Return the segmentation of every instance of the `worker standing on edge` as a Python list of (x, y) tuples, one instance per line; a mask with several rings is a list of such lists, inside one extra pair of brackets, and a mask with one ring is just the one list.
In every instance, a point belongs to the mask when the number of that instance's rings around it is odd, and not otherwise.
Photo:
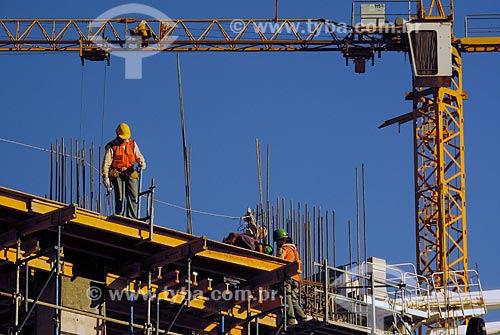
[[(146, 167), (145, 159), (141, 153), (137, 144), (131, 137), (131, 132), (129, 126), (125, 123), (120, 123), (116, 129), (116, 138), (106, 144), (104, 158), (102, 168), (103, 184), (108, 190), (113, 184), (115, 199), (115, 213), (118, 215), (124, 215), (138, 220), (138, 182), (139, 174), (135, 167), (136, 162), (140, 170), (144, 170)], [(125, 197), (127, 203), (125, 208), (124, 203)]]
[(298, 262), (298, 273), (294, 275), (285, 282), (288, 325), (292, 326), (298, 324), (297, 318), (303, 322), (311, 320), (313, 318), (306, 315), (299, 304), (298, 300), (300, 293), (300, 285), (301, 279), (300, 275), (302, 266), (297, 248), (293, 243), (292, 239), (288, 235), (287, 231), (283, 229), (276, 229), (273, 234), (273, 238), (276, 243), (278, 248), (277, 253), (277, 257), (293, 262)]

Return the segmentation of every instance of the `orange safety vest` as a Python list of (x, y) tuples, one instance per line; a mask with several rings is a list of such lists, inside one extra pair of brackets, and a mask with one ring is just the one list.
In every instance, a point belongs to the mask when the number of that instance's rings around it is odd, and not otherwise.
[(300, 282), (301, 280), (300, 274), (302, 271), (302, 262), (301, 262), (297, 248), (293, 245), (289, 245), (285, 244), (280, 247), (284, 250), (285, 250), (285, 254), (284, 259), (287, 260), (298, 263), (298, 269), (297, 274), (293, 275), (291, 278), (295, 280)]
[(134, 151), (135, 147), (135, 142), (131, 139), (127, 140), (129, 141), (124, 141), (123, 143), (112, 146), (113, 152), (113, 161), (110, 167), (117, 169), (122, 170), (123, 167), (127, 169), (132, 167), (136, 161), (136, 156)]

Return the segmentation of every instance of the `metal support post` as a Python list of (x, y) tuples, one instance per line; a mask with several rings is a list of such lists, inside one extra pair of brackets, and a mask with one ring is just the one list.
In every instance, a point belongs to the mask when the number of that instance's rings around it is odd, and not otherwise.
[(372, 329), (371, 334), (374, 335), (376, 332), (376, 319), (375, 300), (375, 285), (374, 280), (375, 282), (373, 271), (370, 277), (371, 293), (372, 306), (371, 310), (372, 314)]
[(142, 180), (142, 171), (139, 167), (138, 172), (138, 189), (136, 201), (137, 205), (137, 218), (139, 218), (141, 217), (140, 212), (141, 214), (141, 198)]
[(191, 294), (191, 259), (189, 256), (188, 260), (188, 264), (187, 271), (188, 269), (187, 286), (187, 307), (190, 308)]
[(17, 241), (16, 256), (16, 285), (13, 302), (14, 306), (14, 319), (13, 330), (14, 328), (17, 334), (17, 332), (19, 323), (20, 291), (20, 279), (21, 263), (20, 259), (21, 257), (20, 253), (21, 241), (18, 237)]
[(247, 301), (247, 335), (251, 335), (251, 310), (250, 312), (251, 304), (251, 297), (250, 295)]
[(150, 222), (153, 227), (154, 219), (154, 199), (155, 187), (156, 189), (154, 178), (152, 178), (150, 196), (150, 202), (149, 206), (150, 212), (149, 214), (150, 218)]
[(151, 286), (152, 276), (151, 271), (148, 271), (148, 275), (147, 296), (147, 317), (145, 329), (144, 333), (147, 335), (151, 335), (152, 331), (151, 316), (151, 307), (152, 291)]
[(129, 293), (130, 310), (129, 329), (129, 334), (132, 335), (134, 334), (134, 325), (133, 327), (134, 321), (134, 303), (135, 297), (134, 299), (135, 293), (135, 291), (130, 289), (130, 285), (132, 285), (132, 283), (130, 283), (129, 282), (128, 287), (130, 294)]
[(328, 266), (328, 262), (326, 258), (324, 261), (324, 322), (327, 323), (329, 319), (329, 279)]
[(285, 332), (287, 329), (287, 308), (288, 310), (287, 303), (287, 298), (286, 285), (286, 281), (284, 281), (283, 284), (283, 328)]
[(55, 264), (54, 264), (49, 275), (49, 276), (43, 286), (39, 293), (33, 302), (33, 304), (28, 312), (24, 317), (23, 321), (16, 330), (16, 335), (21, 333), (21, 331), (36, 306), (36, 305), (44, 292), (47, 286), (56, 270), (57, 265)]
[(28, 302), (29, 296), (29, 273), (30, 269), (27, 261), (25, 264), (25, 288), (24, 307), (24, 312), (25, 314), (28, 313), (29, 306)]
[(159, 335), (160, 321), (160, 291), (159, 287), (156, 291), (156, 322), (155, 331), (155, 335)]
[(56, 266), (55, 289), (55, 306), (56, 304), (54, 321), (55, 325), (54, 334), (59, 335), (60, 333), (61, 320), (60, 319), (60, 308), (59, 310), (60, 302), (60, 282), (61, 270), (60, 266), (61, 258), (61, 242), (62, 224), (60, 223), (57, 228), (57, 243)]

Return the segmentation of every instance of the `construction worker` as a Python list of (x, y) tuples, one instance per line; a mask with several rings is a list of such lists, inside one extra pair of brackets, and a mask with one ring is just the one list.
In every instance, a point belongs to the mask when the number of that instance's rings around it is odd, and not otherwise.
[[(141, 153), (137, 144), (131, 137), (131, 132), (129, 126), (125, 123), (120, 123), (116, 129), (116, 138), (106, 144), (104, 158), (102, 168), (103, 184), (109, 190), (112, 184), (114, 189), (115, 201), (115, 214), (125, 216), (132, 218), (138, 219), (138, 179), (139, 175), (135, 167), (137, 162), (139, 169), (144, 170), (146, 167), (145, 159)], [(126, 208), (124, 204), (126, 198)]]
[(273, 238), (277, 245), (277, 257), (294, 262), (298, 262), (298, 273), (285, 281), (287, 312), (287, 323), (291, 326), (298, 324), (297, 318), (303, 322), (311, 320), (313, 317), (306, 316), (299, 303), (298, 300), (300, 293), (300, 285), (301, 279), (300, 275), (301, 269), (301, 262), (297, 248), (290, 237), (288, 235), (287, 231), (283, 229), (276, 229), (273, 234)]

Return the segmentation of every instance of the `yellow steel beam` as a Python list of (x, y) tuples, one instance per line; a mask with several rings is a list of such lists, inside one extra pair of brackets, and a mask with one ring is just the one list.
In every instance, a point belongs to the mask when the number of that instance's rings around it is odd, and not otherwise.
[(29, 234), (31, 234), (49, 227), (63, 224), (76, 217), (76, 205), (70, 205), (65, 207), (55, 210), (45, 214), (36, 216), (24, 221), (17, 223), (13, 228), (6, 232), (0, 234), (0, 247), (8, 247), (14, 245), (18, 239)]
[[(401, 51), (399, 37), (401, 26), (398, 33), (394, 27), (386, 27), (378, 32), (372, 32), (369, 39), (359, 37), (367, 32), (353, 30), (350, 26), (324, 19), (246, 19), (170, 20), (144, 19), (151, 33), (145, 36), (134, 36), (138, 41), (131, 38), (129, 30), (137, 26), (142, 19), (128, 18), (109, 19), (0, 19), (0, 47), (0, 51), (9, 52), (14, 51), (33, 52), (42, 51), (79, 52), (83, 59), (104, 60), (109, 58), (109, 53), (115, 51), (123, 51), (137, 44), (144, 51), (311, 51), (321, 50), (342, 51), (353, 46), (351, 42), (356, 41), (357, 48), (363, 46), (373, 51), (392, 49)], [(391, 32), (396, 41), (389, 37)]]
[(460, 51), (465, 52), (500, 52), (500, 37), (493, 37), (466, 37), (458, 39), (456, 42)]
[[(197, 254), (197, 257), (219, 261), (234, 265), (241, 266), (260, 271), (274, 271), (280, 268), (285, 268), (289, 271), (293, 271), (294, 263), (283, 260), (256, 252), (239, 248), (232, 247), (233, 252), (229, 253), (227, 249), (231, 246), (218, 242), (207, 240), (207, 247), (208, 249)], [(91, 211), (78, 208), (76, 211), (76, 217), (68, 221), (72, 224), (121, 236), (125, 236), (146, 241), (150, 236), (149, 226), (143, 222), (126, 218), (105, 217)], [(60, 203), (2, 187), (0, 187), (0, 196), (9, 200), (1, 203), (0, 206), (5, 207), (22, 212), (36, 214), (45, 214), (62, 208), (66, 205)], [(191, 240), (196, 239), (196, 237), (191, 235), (161, 227), (155, 226), (153, 237), (153, 243), (169, 247), (177, 247)]]
[[(41, 256), (36, 258), (35, 258), (28, 261), (29, 267), (40, 270), (45, 271), (51, 271), (54, 259), (46, 256)], [(16, 248), (5, 248), (0, 250), (0, 260), (10, 262), (16, 264)], [(73, 264), (63, 261), (61, 263), (61, 274), (65, 276), (72, 277), (73, 275)], [(21, 255), (21, 260), (30, 257), (34, 256), (34, 254), (23, 252)]]
[[(239, 320), (246, 320), (248, 312), (246, 307), (236, 304), (231, 304), (230, 301), (225, 301), (218, 293), (212, 295), (215, 299), (220, 298), (220, 300), (212, 300), (208, 297), (196, 294), (196, 290), (193, 286), (193, 298), (190, 302), (191, 308), (204, 311), (213, 314), (221, 314), (232, 317)], [(106, 288), (111, 290), (122, 291), (126, 291), (130, 290), (144, 295), (148, 294), (148, 287), (142, 283), (138, 286), (139, 282), (135, 281), (131, 281), (127, 278), (122, 277), (118, 275), (108, 273), (106, 276)], [(168, 290), (168, 288), (159, 294), (159, 298), (165, 302), (178, 305), (182, 304), (186, 295), (186, 291), (182, 289), (176, 290)], [(276, 322), (277, 318), (276, 314), (270, 313), (258, 319), (260, 324), (272, 327), (276, 327)], [(255, 315), (264, 312), (256, 308), (250, 308), (250, 314)], [(151, 291), (154, 292), (160, 287), (155, 284), (151, 284)], [(220, 302), (229, 307), (221, 309)]]

